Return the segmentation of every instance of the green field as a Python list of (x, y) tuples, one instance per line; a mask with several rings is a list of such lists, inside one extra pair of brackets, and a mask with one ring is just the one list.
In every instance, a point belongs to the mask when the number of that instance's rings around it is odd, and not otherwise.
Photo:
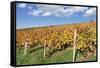
[[(38, 64), (42, 64), (55, 63), (63, 63), (72, 62), (72, 58), (73, 54), (71, 47), (70, 49), (66, 49), (62, 51), (59, 51), (59, 50), (51, 54), (49, 54), (51, 55), (44, 58), (43, 55), (43, 48), (38, 48), (36, 47), (30, 48), (29, 47), (26, 55), (22, 54), (24, 53), (24, 48), (23, 47), (21, 48), (17, 48), (17, 52), (16, 50), (17, 55), (16, 59), (17, 65), (25, 65)], [(96, 60), (96, 56), (92, 56), (88, 59), (85, 60), (87, 61), (95, 61)], [(76, 59), (79, 61), (84, 61), (80, 59), (82, 56), (80, 53), (78, 57), (80, 57)]]

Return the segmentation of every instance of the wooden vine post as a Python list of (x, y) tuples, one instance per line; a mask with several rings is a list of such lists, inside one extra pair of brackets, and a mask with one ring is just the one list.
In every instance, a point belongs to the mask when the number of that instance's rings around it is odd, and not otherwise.
[(28, 37), (26, 33), (25, 38), (26, 38), (24, 50), (24, 55), (28, 54), (27, 53), (28, 41)]
[(78, 30), (74, 29), (74, 39), (73, 50), (73, 62), (75, 62), (76, 50), (76, 43), (77, 31)]
[(43, 56), (45, 59), (46, 55), (46, 40), (44, 43), (44, 54)]

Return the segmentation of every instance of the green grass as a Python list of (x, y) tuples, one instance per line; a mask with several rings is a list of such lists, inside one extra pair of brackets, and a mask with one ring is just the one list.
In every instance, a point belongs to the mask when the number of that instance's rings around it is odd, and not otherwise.
[[(17, 65), (25, 65), (38, 64), (43, 64), (56, 63), (62, 63), (66, 62), (64, 63), (68, 62), (72, 62), (72, 49), (66, 49), (62, 51), (58, 51), (54, 53), (48, 57), (45, 57), (44, 59), (43, 54), (43, 48), (40, 48), (36, 50), (35, 51), (36, 47), (32, 48), (28, 48), (28, 49), (27, 53), (28, 52), (25, 56), (24, 53), (24, 48), (17, 48), (16, 55), (17, 53), (16, 57), (17, 55), (16, 60)], [(96, 57), (92, 57), (88, 60), (95, 60)], [(81, 55), (78, 56), (81, 57)]]
[(96, 60), (96, 56), (91, 56), (89, 59), (89, 60), (94, 61)]

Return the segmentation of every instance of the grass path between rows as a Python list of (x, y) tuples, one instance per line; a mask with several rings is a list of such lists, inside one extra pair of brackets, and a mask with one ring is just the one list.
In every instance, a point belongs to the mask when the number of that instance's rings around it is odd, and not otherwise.
[[(28, 51), (27, 55), (23, 55), (24, 49), (25, 48), (17, 48), (16, 54), (17, 52), (16, 61), (17, 65), (25, 65), (38, 64), (43, 64), (56, 63), (63, 63), (72, 62), (72, 56), (73, 52), (72, 54), (72, 49), (68, 48), (70, 49), (66, 49), (62, 51), (58, 51), (53, 54), (49, 57), (44, 58), (43, 55), (43, 48), (39, 47), (41, 48), (37, 48), (37, 51), (36, 48), (29, 48)], [(95, 56), (91, 56), (88, 60), (88, 61), (95, 60), (96, 57)], [(78, 59), (81, 59), (79, 58), (83, 56), (82, 55), (81, 55), (80, 54)]]

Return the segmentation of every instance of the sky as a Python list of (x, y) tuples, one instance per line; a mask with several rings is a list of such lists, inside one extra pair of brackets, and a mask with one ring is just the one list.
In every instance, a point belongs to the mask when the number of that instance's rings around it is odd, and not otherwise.
[(94, 7), (88, 7), (72, 6), (56, 5), (39, 4), (21, 3), (17, 3), (16, 6), (16, 27), (19, 28), (26, 28), (35, 27), (44, 26), (55, 25), (66, 24), (70, 24), (82, 22), (86, 22), (91, 20), (95, 21), (96, 19), (96, 8)]

